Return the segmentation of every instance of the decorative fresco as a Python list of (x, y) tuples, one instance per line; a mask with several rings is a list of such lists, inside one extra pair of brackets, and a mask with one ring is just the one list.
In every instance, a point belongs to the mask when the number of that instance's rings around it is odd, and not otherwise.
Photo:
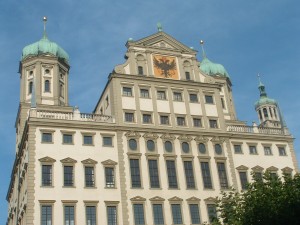
[(176, 59), (175, 57), (158, 55), (153, 55), (153, 61), (154, 73), (155, 77), (165, 78), (178, 79), (178, 72), (177, 68)]

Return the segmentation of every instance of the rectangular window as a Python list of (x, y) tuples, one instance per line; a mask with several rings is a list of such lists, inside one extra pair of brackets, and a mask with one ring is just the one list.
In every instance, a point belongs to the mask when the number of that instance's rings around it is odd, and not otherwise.
[(68, 205), (64, 206), (64, 225), (74, 225), (75, 223), (75, 215), (74, 206), (66, 206)]
[(202, 127), (202, 122), (200, 118), (193, 118), (193, 123), (194, 127)]
[(90, 166), (85, 166), (85, 186), (88, 187), (95, 187), (95, 178), (94, 167)]
[(205, 95), (205, 102), (208, 104), (213, 104), (214, 103), (213, 98), (213, 96), (211, 95)]
[(63, 143), (66, 144), (72, 144), (73, 142), (73, 135), (71, 134), (63, 134)]
[(153, 210), (154, 224), (155, 225), (162, 225), (166, 224), (164, 222), (163, 209), (162, 204), (153, 204), (152, 206)]
[(224, 98), (221, 98), (221, 104), (223, 109), (226, 109), (225, 105)]
[(216, 206), (213, 204), (207, 204), (207, 208), (209, 220), (209, 223), (213, 223), (216, 219), (217, 221), (217, 213)]
[(186, 180), (186, 184), (188, 189), (194, 189), (195, 187), (195, 183), (193, 171), (193, 165), (191, 161), (184, 161), (184, 167)]
[(218, 174), (219, 176), (220, 185), (221, 189), (228, 189), (228, 183), (227, 176), (226, 172), (225, 163), (217, 163)]
[(181, 206), (180, 204), (172, 204), (171, 207), (172, 208), (172, 212), (173, 224), (180, 224), (184, 223), (182, 221)]
[(198, 102), (198, 98), (197, 94), (192, 94), (188, 95), (190, 96), (190, 102), (194, 102), (192, 103)]
[(218, 125), (217, 120), (213, 119), (210, 119), (209, 122), (210, 128), (218, 128)]
[(282, 156), (286, 156), (286, 152), (284, 147), (278, 147), (279, 155)]
[(52, 206), (50, 205), (42, 205), (41, 208), (41, 225), (52, 225)]
[(252, 154), (257, 154), (257, 151), (256, 146), (249, 146), (249, 153)]
[(74, 177), (73, 174), (73, 166), (64, 166), (64, 186), (72, 186), (74, 185), (73, 178)]
[(134, 122), (134, 113), (129, 113), (125, 112), (125, 122)]
[(181, 92), (175, 92), (173, 93), (174, 99), (174, 101), (182, 101), (182, 96)]
[(242, 149), (241, 145), (234, 145), (234, 150), (235, 154), (242, 154)]
[(192, 224), (200, 224), (200, 217), (199, 208), (198, 204), (189, 204), (190, 213), (191, 219)]
[(149, 171), (150, 183), (151, 188), (159, 188), (160, 186), (159, 178), (158, 167), (157, 160), (153, 159), (149, 159), (148, 162)]
[(143, 204), (135, 204), (133, 205), (134, 213), (134, 217), (135, 225), (145, 225), (144, 212)]
[(247, 173), (245, 172), (239, 172), (240, 180), (242, 189), (244, 190), (247, 189), (248, 182), (247, 177)]
[(167, 169), (168, 179), (169, 188), (178, 188), (177, 179), (176, 169), (175, 162), (174, 160), (166, 160)]
[(265, 145), (264, 150), (265, 155), (272, 155), (271, 147), (266, 146)]
[(93, 136), (91, 135), (84, 135), (83, 138), (84, 145), (93, 145)]
[(86, 225), (96, 225), (96, 206), (86, 206)]
[(142, 66), (138, 66), (138, 75), (143, 75), (144, 74), (143, 71), (143, 67)]
[(140, 89), (140, 97), (145, 98), (150, 98), (149, 94), (149, 90), (147, 89)]
[(143, 123), (146, 124), (151, 124), (152, 123), (151, 114), (143, 114)]
[(166, 92), (164, 91), (157, 91), (157, 99), (162, 100), (166, 100)]
[(212, 183), (209, 164), (208, 162), (201, 162), (201, 169), (203, 180), (204, 188), (211, 189), (212, 189)]
[(52, 186), (52, 165), (42, 165), (42, 186)]
[(131, 97), (132, 95), (132, 88), (128, 87), (123, 87), (123, 96)]
[(113, 146), (112, 139), (112, 137), (105, 137), (104, 135), (103, 140), (103, 146)]
[(130, 163), (131, 179), (131, 184), (133, 188), (140, 188), (141, 186), (140, 169), (139, 163), (139, 159), (130, 159)]
[(254, 178), (259, 181), (263, 181), (263, 177), (262, 172), (255, 172), (254, 174)]
[(117, 225), (117, 207), (115, 206), (107, 206), (107, 225)]
[(111, 188), (115, 187), (115, 183), (114, 168), (110, 167), (105, 167), (105, 179), (106, 187)]
[(42, 133), (42, 142), (47, 143), (51, 143), (52, 141), (52, 133)]
[(186, 126), (185, 119), (185, 117), (177, 117), (177, 125), (180, 126)]
[(169, 125), (169, 116), (161, 115), (160, 118), (160, 124), (167, 125)]
[(190, 73), (189, 72), (185, 72), (185, 74), (186, 80), (190, 80)]

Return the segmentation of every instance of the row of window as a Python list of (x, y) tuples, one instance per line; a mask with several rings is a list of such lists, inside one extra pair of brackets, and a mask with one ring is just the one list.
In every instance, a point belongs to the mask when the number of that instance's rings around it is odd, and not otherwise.
[[(53, 132), (51, 131), (44, 131), (43, 130), (41, 139), (42, 143), (53, 143)], [(65, 144), (74, 144), (74, 134), (72, 133), (62, 133), (62, 143)], [(82, 134), (83, 141), (83, 145), (94, 145), (94, 134), (86, 133), (88, 134), (83, 133), (85, 134)], [(109, 147), (113, 146), (113, 137), (111, 136), (102, 136), (102, 140), (103, 146), (107, 146)]]
[[(44, 83), (44, 92), (47, 93), (51, 92), (51, 87), (50, 80), (45, 80)], [(61, 83), (60, 82), (59, 89), (59, 93), (60, 97), (64, 97), (64, 85)], [(32, 94), (33, 90), (33, 81), (30, 81), (28, 84), (28, 94)]]
[[(156, 95), (157, 99), (160, 100), (167, 100), (167, 95), (165, 90), (157, 90)], [(183, 96), (182, 91), (173, 91), (173, 101), (183, 101)], [(132, 87), (123, 87), (122, 92), (123, 96), (131, 97), (133, 96), (133, 92)], [(140, 97), (143, 98), (150, 98), (150, 93), (149, 89), (145, 88), (140, 88)], [(195, 103), (199, 102), (198, 95), (197, 93), (189, 93), (189, 101), (193, 103)], [(207, 104), (214, 104), (214, 100), (213, 95), (205, 95), (204, 97), (206, 105)]]
[[(154, 225), (165, 225), (165, 220), (164, 205), (161, 203), (152, 203), (152, 212)], [(41, 204), (41, 225), (53, 225), (53, 204)], [(133, 207), (133, 216), (135, 225), (143, 225), (147, 224), (146, 221), (143, 203), (135, 203), (131, 206)], [(74, 225), (75, 221), (76, 215), (75, 216), (76, 209), (75, 205), (69, 204), (63, 206), (63, 225)], [(117, 225), (121, 223), (118, 220), (118, 209), (117, 205), (106, 205), (106, 225)], [(98, 225), (97, 210), (97, 206), (92, 204), (85, 206), (85, 213), (86, 225)], [(170, 204), (172, 220), (173, 224), (184, 224), (183, 221), (182, 208), (181, 204), (175, 203)], [(189, 203), (188, 205), (190, 216), (191, 224), (200, 224), (201, 222), (199, 204), (197, 203)], [(217, 213), (215, 204), (207, 204), (207, 209), (209, 221), (210, 223), (214, 221), (217, 217)], [(103, 225), (104, 220), (101, 220), (101, 221)]]
[[(161, 114), (163, 115), (159, 115), (159, 121), (160, 125), (171, 125), (171, 123), (170, 116), (166, 114)], [(142, 123), (145, 124), (153, 124), (152, 114), (150, 113), (142, 113)], [(125, 122), (134, 123), (135, 121), (135, 116), (134, 112), (125, 112), (124, 115), (124, 120)], [(183, 115), (179, 115), (181, 116), (176, 116), (176, 125), (179, 126), (187, 126), (186, 117)], [(193, 120), (193, 126), (196, 127), (203, 127), (202, 121), (201, 118), (197, 117), (194, 117)], [(218, 128), (218, 120), (216, 119), (210, 119), (208, 120), (209, 124), (209, 127), (212, 128)]]
[[(242, 144), (235, 144), (234, 147), (234, 153), (237, 154), (243, 154)], [(256, 145), (249, 145), (249, 154), (255, 155), (259, 154), (258, 153)], [(279, 156), (284, 156), (288, 155), (286, 153), (285, 147), (281, 146), (278, 146), (278, 150)], [(264, 154), (267, 155), (273, 155), (272, 151), (271, 146), (263, 146), (264, 150)]]

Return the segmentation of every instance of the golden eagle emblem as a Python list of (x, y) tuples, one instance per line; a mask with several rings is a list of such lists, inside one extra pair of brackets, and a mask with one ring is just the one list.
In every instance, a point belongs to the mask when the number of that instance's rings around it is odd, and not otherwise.
[(154, 65), (154, 67), (158, 69), (159, 70), (161, 74), (159, 75), (166, 77), (166, 78), (171, 77), (174, 75), (175, 75), (176, 67), (176, 65), (175, 58), (171, 59), (172, 58), (168, 57), (163, 56), (159, 58), (153, 57)]

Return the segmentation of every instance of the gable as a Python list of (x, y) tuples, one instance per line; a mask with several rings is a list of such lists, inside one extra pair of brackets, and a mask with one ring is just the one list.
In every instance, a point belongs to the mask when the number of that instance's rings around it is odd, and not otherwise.
[(164, 32), (158, 32), (154, 34), (136, 41), (128, 41), (126, 45), (128, 47), (132, 46), (136, 47), (145, 48), (149, 48), (175, 51), (183, 53), (196, 55), (197, 51), (183, 44), (175, 39), (171, 36)]

